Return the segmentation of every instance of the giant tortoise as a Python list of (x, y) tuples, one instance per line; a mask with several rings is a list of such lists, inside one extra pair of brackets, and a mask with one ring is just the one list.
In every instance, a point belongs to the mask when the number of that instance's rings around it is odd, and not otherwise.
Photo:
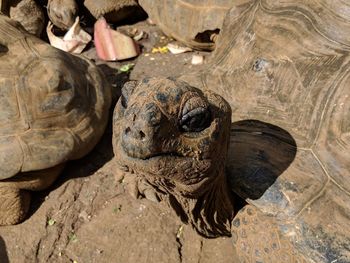
[(42, 6), (45, 5), (47, 6), (47, 12), (49, 17), (55, 25), (60, 28), (67, 29), (72, 26), (78, 13), (78, 8), (77, 3), (73, 0), (50, 0), (46, 1), (28, 0), (0, 0), (0, 11), (4, 14), (8, 16), (12, 19), (18, 22), (30, 33), (40, 37), (44, 28), (46, 21)]
[(52, 23), (60, 29), (67, 30), (74, 24), (76, 18), (79, 14), (79, 6), (81, 10), (83, 5), (96, 19), (104, 15), (109, 22), (118, 22), (126, 18), (136, 11), (141, 10), (136, 0), (111, 0), (95, 1), (85, 0), (83, 4), (82, 1), (72, 0), (0, 0), (0, 11), (17, 21), (21, 23), (24, 28), (29, 32), (38, 36), (40, 36), (45, 24), (45, 17), (41, 7), (46, 5), (48, 16)]
[(228, 0), (174, 0), (140, 0), (139, 3), (144, 9), (155, 24), (159, 26), (165, 34), (191, 47), (202, 50), (213, 50), (215, 47), (215, 40), (221, 29), (225, 15), (236, 1)]
[(52, 184), (59, 174), (67, 161), (80, 158), (89, 152), (95, 145), (103, 134), (107, 121), (110, 102), (110, 89), (105, 81), (102, 73), (87, 59), (79, 58), (54, 48), (29, 34), (17, 23), (3, 15), (0, 15), (0, 118), (1, 122), (0, 155), (0, 225), (15, 224), (23, 220), (29, 207), (30, 197), (28, 190), (34, 191), (43, 189)]
[(107, 21), (115, 23), (120, 21), (126, 18), (131, 15), (135, 11), (139, 9), (138, 4), (136, 0), (102, 0), (98, 1), (90, 0), (85, 0), (84, 3), (85, 6), (93, 16), (97, 19), (103, 15)]
[[(104, 16), (107, 21), (112, 23), (116, 23), (126, 18), (132, 16), (130, 15), (136, 11), (139, 11), (140, 9), (136, 0), (102, 0), (98, 1), (90, 0), (84, 0), (84, 6), (91, 15), (97, 19)], [(47, 6), (49, 18), (54, 25), (62, 29), (67, 29), (72, 26), (78, 13), (78, 7), (83, 8), (81, 5), (81, 1), (73, 0), (48, 0), (48, 4)]]
[[(214, 237), (222, 235), (230, 235), (230, 223), (233, 216), (233, 211), (227, 186), (224, 167), (226, 159), (229, 140), (231, 112), (229, 105), (224, 99), (212, 92), (202, 92), (184, 82), (171, 79), (154, 78), (144, 79), (141, 83), (135, 82), (129, 82), (123, 87), (122, 96), (115, 108), (113, 119), (113, 146), (116, 160), (120, 167), (121, 171), (118, 178), (123, 176), (129, 187), (131, 193), (136, 197), (140, 194), (151, 200), (166, 199), (185, 220), (190, 223), (202, 234), (209, 237)], [(129, 176), (132, 172), (136, 176)]]
[(39, 37), (41, 34), (45, 24), (45, 19), (44, 14), (39, 4), (34, 0), (0, 0), (0, 11), (10, 17), (14, 20), (18, 22), (30, 33), (35, 35)]
[[(178, 81), (187, 81), (182, 86), (199, 88), (204, 92), (215, 91), (228, 101), (232, 109), (232, 121), (226, 171), (230, 189), (249, 204), (238, 212), (232, 222), (231, 230), (236, 250), (242, 262), (349, 262), (350, 258), (350, 171), (349, 167), (350, 129), (350, 75), (349, 70), (350, 52), (350, 4), (343, 1), (332, 1), (321, 0), (305, 1), (254, 0), (235, 5), (227, 14), (218, 41), (218, 46), (206, 68), (200, 72), (180, 77)], [(124, 118), (124, 130), (115, 131), (114, 149), (117, 156), (119, 150), (117, 141), (126, 136), (134, 136), (130, 141), (135, 148), (129, 150), (126, 159), (120, 162), (124, 170), (137, 173), (137, 162), (143, 162), (143, 171), (147, 170), (147, 164), (151, 168), (148, 176), (134, 176), (139, 182), (139, 192), (153, 200), (160, 198), (149, 191), (151, 184), (161, 195), (167, 193), (170, 202), (176, 209), (186, 202), (193, 210), (177, 209), (184, 219), (190, 222), (204, 235), (213, 236), (220, 231), (203, 231), (207, 224), (214, 226), (225, 213), (220, 213), (216, 203), (202, 197), (203, 192), (197, 187), (199, 180), (207, 181), (208, 173), (202, 173), (196, 163), (203, 159), (211, 143), (217, 143), (215, 135), (206, 141), (199, 140), (212, 125), (204, 125), (204, 130), (193, 130), (185, 136), (186, 128), (182, 127), (183, 117), (203, 116), (193, 122), (200, 123), (211, 103), (193, 100), (194, 107), (188, 112), (177, 108), (182, 97), (177, 98), (176, 90), (163, 92), (165, 84), (160, 81), (159, 92), (151, 92), (151, 106), (144, 97), (148, 91), (127, 87), (123, 91), (125, 98), (118, 103), (131, 108), (125, 111), (116, 108), (114, 123)], [(163, 164), (155, 162), (156, 158), (181, 160), (185, 156), (192, 156), (193, 165), (173, 165), (175, 171), (183, 169), (188, 189), (177, 181), (178, 176), (163, 168)], [(194, 204), (192, 188), (201, 203), (209, 201), (211, 209), (202, 209)], [(198, 138), (199, 146), (186, 146), (180, 138)], [(221, 191), (216, 199), (220, 205), (228, 197)], [(159, 118), (172, 121), (165, 121), (167, 134), (159, 124)], [(217, 161), (212, 167), (212, 171), (217, 171), (222, 163)], [(153, 138), (154, 144), (149, 144), (149, 136)], [(158, 179), (163, 172), (164, 179)]]

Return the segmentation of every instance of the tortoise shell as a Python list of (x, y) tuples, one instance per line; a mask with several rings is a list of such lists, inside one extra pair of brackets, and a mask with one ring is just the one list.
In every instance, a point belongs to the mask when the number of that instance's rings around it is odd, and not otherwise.
[[(227, 14), (218, 42), (218, 46), (206, 70), (194, 75), (182, 77), (187, 81), (204, 89), (213, 89), (229, 101), (232, 111), (231, 143), (228, 164), (228, 173), (232, 190), (258, 208), (263, 214), (271, 216), (276, 220), (280, 233), (289, 239), (302, 254), (316, 262), (349, 262), (350, 258), (350, 169), (350, 36), (349, 32), (350, 12), (350, 4), (343, 1), (330, 2), (325, 0), (299, 1), (256, 0), (233, 7)], [(254, 240), (248, 240), (249, 247), (254, 247)], [(240, 237), (239, 242), (245, 239)]]
[(48, 0), (47, 5), (47, 13), (50, 20), (54, 25), (61, 29), (68, 30), (74, 24), (75, 20), (78, 15), (78, 10), (79, 8), (77, 2), (74, 0)]
[(101, 18), (99, 17), (104, 16), (108, 22), (116, 23), (128, 17), (135, 11), (139, 8), (138, 4), (136, 0), (105, 0), (99, 1), (89, 0), (85, 0), (84, 5), (89, 11), (96, 19)]
[(139, 3), (149, 16), (162, 30), (165, 34), (178, 40), (194, 48), (207, 50), (211, 50), (215, 48), (215, 45), (213, 37), (219, 33), (226, 13), (233, 5), (233, 1), (227, 0), (209, 0), (205, 1), (197, 0), (144, 0), (140, 0)]
[(18, 22), (30, 33), (39, 37), (40, 37), (45, 25), (45, 18), (44, 13), (40, 5), (34, 0), (0, 0), (0, 11), (4, 14), (10, 16), (14, 20)]
[(100, 71), (87, 60), (76, 57), (51, 47), (40, 40), (19, 29), (19, 25), (2, 15), (0, 21), (0, 87), (0, 179), (10, 178), (18, 173), (49, 168), (70, 160), (80, 158), (91, 150), (100, 138), (107, 122), (108, 110), (110, 103), (110, 90)]

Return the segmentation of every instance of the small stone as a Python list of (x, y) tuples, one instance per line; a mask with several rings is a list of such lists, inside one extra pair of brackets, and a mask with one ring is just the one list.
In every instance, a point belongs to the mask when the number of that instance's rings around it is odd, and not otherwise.
[(196, 54), (192, 56), (191, 64), (194, 65), (200, 65), (204, 63), (204, 57), (201, 55)]

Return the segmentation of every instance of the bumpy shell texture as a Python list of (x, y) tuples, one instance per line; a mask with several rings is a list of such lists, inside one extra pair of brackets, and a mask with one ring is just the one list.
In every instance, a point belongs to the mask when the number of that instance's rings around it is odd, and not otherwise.
[[(186, 81), (203, 89), (213, 89), (229, 101), (237, 121), (232, 124), (230, 149), (228, 161), (228, 171), (232, 189), (265, 214), (274, 217), (283, 235), (288, 237), (296, 248), (304, 254), (307, 258), (316, 262), (348, 262), (350, 258), (349, 250), (350, 244), (350, 154), (350, 84), (349, 63), (350, 40), (349, 36), (350, 4), (344, 1), (290, 1), (260, 0), (234, 6), (226, 16), (221, 36), (212, 60), (206, 72), (185, 77)], [(250, 244), (254, 246), (254, 240), (250, 240)]]
[(18, 173), (49, 168), (72, 159), (80, 158), (92, 149), (102, 135), (107, 121), (108, 111), (110, 104), (110, 90), (100, 71), (87, 60), (79, 58), (58, 50), (25, 32), (15, 23), (4, 16), (0, 16), (0, 42), (1, 46), (0, 75), (0, 85), (1, 89), (0, 104), (1, 135), (0, 142), (0, 179), (10, 178)]
[(68, 30), (74, 23), (76, 18), (78, 15), (78, 6), (76, 0), (48, 0), (47, 7), (47, 11), (50, 21), (56, 26), (62, 29)]
[(194, 48), (211, 50), (215, 48), (214, 38), (219, 32), (222, 27), (224, 17), (227, 12), (233, 5), (237, 1), (225, 0), (205, 0), (207, 1), (199, 0), (140, 0), (139, 3), (144, 9), (152, 20), (155, 23), (162, 29), (164, 33), (189, 46)]
[(43, 11), (41, 7), (33, 0), (15, 0), (11, 1), (7, 0), (1, 2), (0, 7), (1, 11), (5, 14), (10, 16), (14, 20), (18, 22), (30, 33), (37, 36), (40, 36), (43, 30), (45, 23), (45, 19)]
[(93, 16), (97, 19), (103, 16), (110, 22), (117, 22), (125, 18), (129, 15), (130, 15), (134, 8), (138, 6), (137, 1), (133, 0), (106, 0), (100, 1), (88, 0), (84, 0), (84, 4)]

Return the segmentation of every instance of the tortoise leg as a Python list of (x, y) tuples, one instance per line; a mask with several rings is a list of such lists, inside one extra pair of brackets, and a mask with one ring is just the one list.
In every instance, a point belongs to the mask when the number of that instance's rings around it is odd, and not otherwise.
[(125, 185), (126, 186), (126, 190), (133, 198), (137, 199), (140, 195), (151, 201), (155, 202), (159, 202), (160, 201), (160, 197), (158, 195), (157, 191), (143, 178), (138, 177), (134, 174), (130, 174), (129, 172), (125, 172), (118, 168), (115, 175), (115, 179), (118, 183), (122, 181)]
[(147, 199), (154, 202), (160, 202), (160, 199), (157, 192), (154, 187), (147, 182), (143, 177), (142, 179), (138, 181), (138, 189), (141, 194)]
[(232, 229), (231, 229), (234, 245), (240, 261), (238, 262), (283, 262), (287, 263), (302, 262), (307, 262), (303, 256), (296, 250), (288, 239), (280, 233), (280, 231), (276, 221), (274, 218), (264, 214), (254, 206), (250, 205), (247, 205), (239, 211), (232, 222)]
[(0, 182), (0, 225), (11, 225), (19, 223), (24, 219), (29, 209), (30, 203), (30, 199), (31, 197), (28, 191), (6, 186), (2, 186)]
[(54, 167), (42, 170), (22, 173), (20, 173), (15, 176), (11, 178), (0, 181), (0, 225), (11, 225), (19, 223), (24, 220), (27, 213), (29, 209), (30, 203), (31, 195), (30, 191), (39, 191), (44, 189), (48, 187), (53, 183), (60, 173), (64, 167), (64, 164), (61, 164)]

